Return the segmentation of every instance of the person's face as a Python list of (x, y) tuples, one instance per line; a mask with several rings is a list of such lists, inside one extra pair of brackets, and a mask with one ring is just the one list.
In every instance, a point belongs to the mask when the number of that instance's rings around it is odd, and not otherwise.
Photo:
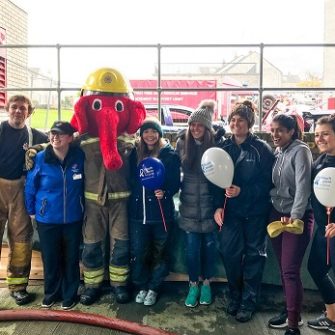
[(194, 139), (198, 140), (202, 140), (204, 137), (205, 131), (205, 127), (202, 123), (196, 122), (192, 122), (189, 126), (190, 131)]
[(270, 130), (271, 132), (271, 136), (275, 147), (285, 147), (292, 139), (292, 137), (294, 133), (294, 129), (289, 130), (285, 127), (284, 127), (277, 122), (273, 122), (272, 121)]
[(25, 124), (25, 122), (29, 115), (28, 107), (29, 109), (29, 107), (27, 103), (20, 101), (15, 101), (11, 102), (8, 109), (9, 119), (9, 123), (12, 127), (17, 128), (22, 128)]
[(72, 135), (57, 133), (59, 132), (52, 132), (54, 131), (50, 132), (49, 137), (50, 143), (54, 149), (60, 150), (63, 149), (67, 149), (72, 141), (73, 140), (73, 136)]
[(143, 140), (147, 145), (150, 148), (154, 146), (159, 140), (160, 137), (158, 132), (155, 129), (149, 128), (145, 130), (144, 129), (142, 136)]
[(323, 124), (321, 125), (317, 125), (315, 129), (315, 142), (321, 154), (322, 153), (327, 153), (331, 155), (335, 155), (335, 134), (333, 129), (331, 125), (327, 124)]
[(234, 135), (237, 137), (242, 137), (247, 136), (247, 135), (249, 132), (248, 123), (246, 119), (237, 114), (230, 119), (229, 126), (233, 135)]

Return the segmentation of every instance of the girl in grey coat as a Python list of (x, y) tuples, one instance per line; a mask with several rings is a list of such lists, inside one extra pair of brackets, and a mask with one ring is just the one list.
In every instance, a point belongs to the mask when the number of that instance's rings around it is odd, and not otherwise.
[[(177, 152), (180, 156), (183, 175), (180, 197), (180, 215), (179, 226), (185, 232), (186, 246), (186, 255), (190, 286), (188, 295), (185, 301), (186, 307), (194, 307), (199, 303), (206, 306), (212, 302), (212, 297), (210, 285), (210, 281), (214, 273), (214, 267), (216, 255), (215, 235), (216, 227), (214, 220), (214, 213), (215, 209), (214, 202), (215, 196), (214, 194), (215, 186), (208, 181), (204, 175), (201, 168), (201, 159), (204, 152), (209, 148), (215, 145), (214, 133), (212, 129), (212, 116), (214, 108), (214, 104), (205, 100), (191, 115), (188, 120), (189, 126), (185, 135), (178, 140), (177, 145)], [(200, 277), (202, 275), (203, 283), (200, 290), (199, 283)]]
[(300, 334), (298, 326), (302, 325), (301, 316), (301, 312), (303, 293), (303, 288), (300, 276), (300, 269), (305, 252), (312, 235), (314, 220), (309, 200), (311, 192), (311, 179), (312, 157), (311, 151), (305, 143), (301, 141), (302, 135), (295, 116), (280, 114), (275, 117), (271, 124), (271, 134), (276, 150), (275, 154), (276, 158), (272, 172), (272, 178), (274, 186), (270, 193), (273, 207), (270, 216), (270, 222), (275, 221), (281, 221), (285, 224), (291, 223), (296, 219), (304, 221), (304, 229), (303, 233), (299, 235), (284, 231), (278, 236), (272, 239), (272, 243), (274, 251), (278, 260), (283, 287), (286, 300), (286, 307), (280, 315), (276, 316), (269, 320), (269, 327), (274, 328), (287, 328), (284, 335), (293, 335)]

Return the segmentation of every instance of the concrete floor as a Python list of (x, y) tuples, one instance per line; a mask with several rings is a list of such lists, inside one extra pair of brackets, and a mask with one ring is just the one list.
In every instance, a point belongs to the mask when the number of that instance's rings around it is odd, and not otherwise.
[[(243, 324), (239, 323), (232, 317), (225, 314), (226, 298), (225, 292), (226, 288), (226, 283), (213, 283), (213, 290), (216, 298), (211, 306), (201, 306), (191, 309), (184, 306), (184, 301), (188, 288), (186, 282), (165, 282), (159, 299), (156, 305), (148, 307), (133, 302), (123, 305), (116, 304), (114, 297), (107, 285), (104, 289), (104, 294), (97, 303), (92, 306), (85, 306), (78, 304), (72, 311), (92, 313), (135, 322), (163, 329), (176, 334), (187, 335), (199, 334), (203, 335), (212, 334), (227, 334), (236, 335), (245, 334), (252, 335), (267, 334), (272, 335), (283, 334), (284, 330), (275, 330), (267, 328), (267, 320), (283, 309), (281, 287), (270, 285), (263, 285), (259, 309), (250, 322)], [(91, 334), (89, 335), (126, 334), (121, 332), (98, 327), (53, 321), (7, 321), (0, 323), (0, 335), (65, 335)], [(43, 281), (31, 281), (29, 291), (35, 294), (35, 300), (31, 303), (24, 307), (17, 306), (9, 294), (3, 282), (0, 289), (0, 309), (37, 309), (43, 311), (39, 308), (43, 297)], [(318, 291), (306, 290), (303, 309), (303, 317), (305, 324), (301, 329), (302, 334), (316, 334), (319, 332), (309, 329), (306, 325), (306, 321), (319, 315), (323, 307)], [(60, 304), (53, 306), (55, 310), (60, 309)]]

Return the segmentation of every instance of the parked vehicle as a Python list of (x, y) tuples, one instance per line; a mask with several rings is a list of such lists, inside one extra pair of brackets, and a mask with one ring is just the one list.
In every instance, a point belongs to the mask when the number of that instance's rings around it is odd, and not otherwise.
[(177, 132), (187, 127), (187, 121), (190, 114), (192, 113), (193, 109), (186, 106), (176, 105), (161, 105), (161, 111), (159, 115), (158, 110), (158, 104), (149, 104), (145, 106), (147, 112), (147, 116), (152, 116), (158, 118), (162, 124), (162, 128), (165, 133)]
[[(159, 117), (158, 112), (158, 104), (149, 104), (145, 106), (147, 112), (147, 116), (153, 116), (160, 119), (164, 132), (177, 132), (180, 130), (184, 129), (188, 126), (187, 122), (189, 117), (194, 109), (186, 106), (178, 105), (161, 105), (161, 112)], [(213, 121), (213, 126), (227, 128), (227, 127), (224, 121)]]
[(171, 126), (178, 124), (187, 124), (188, 117), (190, 116), (194, 109), (186, 106), (178, 105), (169, 105), (161, 104), (161, 112), (159, 117), (158, 112), (158, 104), (146, 104), (145, 107), (148, 115), (156, 117), (161, 119), (162, 125)]

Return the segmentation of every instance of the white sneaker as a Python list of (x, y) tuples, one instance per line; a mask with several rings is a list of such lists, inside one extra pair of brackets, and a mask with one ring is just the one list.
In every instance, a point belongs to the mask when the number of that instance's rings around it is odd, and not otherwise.
[(155, 304), (157, 300), (157, 297), (158, 293), (152, 290), (149, 290), (144, 300), (144, 305), (147, 306), (151, 306)]
[(142, 303), (144, 302), (147, 295), (148, 291), (144, 290), (140, 290), (136, 296), (135, 301), (137, 303)]

